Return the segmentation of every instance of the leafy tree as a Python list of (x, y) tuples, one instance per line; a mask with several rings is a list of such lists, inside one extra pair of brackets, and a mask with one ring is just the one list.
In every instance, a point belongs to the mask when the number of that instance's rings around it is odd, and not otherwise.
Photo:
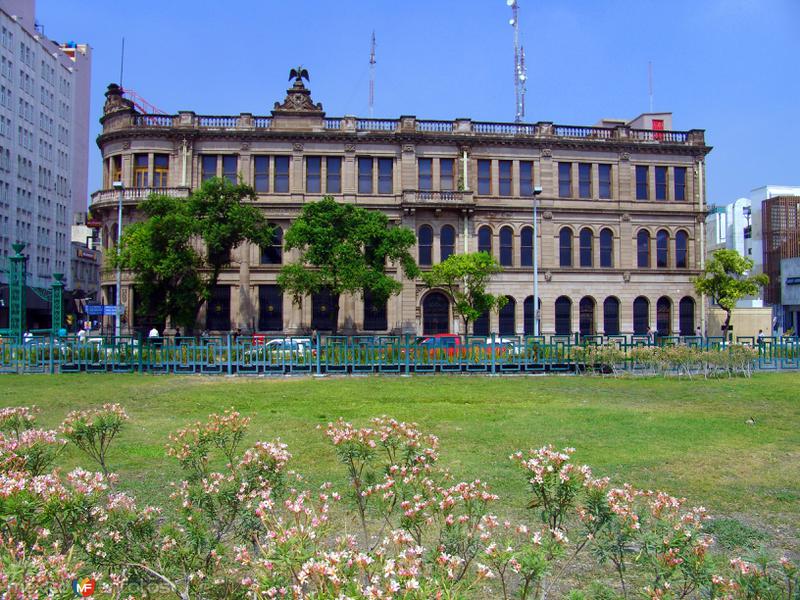
[(760, 288), (768, 284), (769, 280), (767, 274), (748, 275), (748, 271), (753, 267), (753, 260), (742, 256), (735, 250), (728, 249), (721, 249), (713, 252), (701, 276), (693, 279), (694, 286), (697, 293), (708, 295), (726, 312), (726, 319), (722, 328), (723, 337), (727, 340), (727, 335), (733, 310), (738, 300), (746, 296), (758, 294)]
[(285, 249), (299, 249), (300, 257), (294, 262), (283, 266), (277, 282), (285, 292), (292, 294), (294, 303), (300, 304), (303, 297), (327, 289), (333, 297), (332, 316), (334, 334), (337, 330), (340, 294), (370, 291), (377, 301), (386, 301), (390, 296), (400, 292), (403, 284), (385, 273), (386, 260), (399, 264), (407, 278), (417, 277), (418, 269), (408, 249), (415, 243), (415, 234), (408, 227), (391, 227), (385, 214), (350, 204), (339, 204), (331, 197), (327, 196), (320, 201), (306, 204), (285, 235)]
[(497, 296), (487, 293), (486, 287), (491, 276), (502, 271), (502, 268), (492, 256), (485, 252), (462, 254), (452, 254), (444, 261), (434, 266), (421, 276), (428, 288), (439, 287), (446, 289), (454, 300), (454, 310), (463, 320), (465, 334), (469, 331), (468, 326), (487, 311), (499, 310), (506, 304), (507, 298), (501, 294)]
[(161, 319), (169, 318), (188, 332), (193, 330), (199, 309), (208, 299), (222, 269), (229, 264), (231, 250), (246, 240), (261, 245), (270, 244), (273, 232), (259, 209), (246, 202), (256, 200), (252, 187), (242, 184), (233, 184), (224, 178), (214, 178), (207, 181), (187, 198), (179, 198), (155, 193), (138, 206), (146, 218), (125, 228), (120, 243), (119, 257), (111, 253), (111, 264), (133, 272), (138, 296), (141, 300), (141, 312), (155, 314)]

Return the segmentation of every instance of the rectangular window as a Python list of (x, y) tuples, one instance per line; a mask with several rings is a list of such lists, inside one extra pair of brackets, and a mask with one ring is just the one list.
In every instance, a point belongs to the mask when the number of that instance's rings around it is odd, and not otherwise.
[(341, 193), (341, 173), (342, 159), (339, 157), (327, 157), (326, 162), (326, 193)]
[(674, 201), (686, 201), (686, 174), (687, 170), (686, 167), (674, 167)]
[(649, 167), (640, 165), (636, 167), (636, 200), (649, 200)]
[(217, 166), (217, 155), (202, 155), (201, 160), (201, 181), (204, 182), (216, 176)]
[(520, 196), (525, 197), (532, 196), (533, 192), (533, 161), (520, 161), (519, 165), (520, 173)]
[(321, 193), (321, 169), (322, 159), (318, 156), (308, 156), (306, 159), (306, 193)]
[(418, 189), (422, 191), (428, 191), (432, 190), (432, 159), (428, 158), (420, 158), (418, 161)]
[(611, 199), (611, 164), (598, 164), (599, 186), (599, 199)]
[(592, 165), (587, 163), (579, 163), (578, 169), (579, 171), (579, 198), (591, 198), (592, 188)]
[(122, 155), (116, 155), (111, 157), (111, 183), (116, 182), (122, 182)]
[(451, 158), (440, 159), (440, 189), (443, 191), (450, 191), (454, 190), (454, 167), (455, 161)]
[(256, 156), (254, 159), (254, 175), (253, 182), (254, 188), (257, 193), (265, 193), (269, 192), (269, 170), (270, 156)]
[(393, 193), (393, 159), (389, 158), (380, 158), (378, 161), (378, 194), (389, 194)]
[(289, 182), (290, 160), (290, 156), (276, 156), (274, 159), (274, 169), (275, 173), (274, 188), (275, 193), (289, 193)]
[(481, 195), (491, 195), (491, 160), (478, 160), (478, 193)]
[(667, 199), (667, 167), (661, 166), (655, 166), (655, 196), (656, 200), (663, 201)]
[(259, 285), (259, 318), (258, 327), (259, 331), (283, 331), (282, 307), (283, 303), (283, 294), (281, 288), (276, 285)]
[(380, 301), (370, 290), (364, 290), (364, 309), (363, 328), (367, 331), (382, 331), (388, 329), (387, 309), (387, 305), (386, 301)]
[(223, 177), (229, 180), (232, 184), (236, 185), (238, 182), (238, 157), (231, 155), (223, 155)]
[(164, 188), (168, 187), (169, 161), (169, 155), (165, 154), (154, 154), (154, 163), (153, 186), (157, 188)]
[(572, 163), (558, 163), (559, 181), (559, 197), (565, 197), (563, 198), (571, 197), (571, 171)]
[(512, 161), (506, 160), (501, 160), (498, 162), (499, 178), (499, 195), (504, 196), (510, 196), (512, 193)]
[(134, 187), (141, 188), (148, 187), (148, 154), (135, 154), (134, 159)]
[(358, 193), (363, 194), (371, 194), (373, 191), (373, 161), (372, 157), (358, 157)]

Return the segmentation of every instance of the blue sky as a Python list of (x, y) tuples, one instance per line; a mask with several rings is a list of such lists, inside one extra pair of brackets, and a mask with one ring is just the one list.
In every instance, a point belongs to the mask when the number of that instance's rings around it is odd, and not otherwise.
[[(124, 84), (167, 112), (190, 109), (200, 114), (269, 114), (274, 102), (284, 98), (289, 68), (301, 64), (310, 70), (312, 95), (332, 117), (350, 113), (368, 117), (369, 43), (373, 28), (377, 37), (375, 117), (395, 118), (407, 114), (427, 118), (514, 121), (513, 34), (505, 0), (376, 0), (357, 2), (345, 0), (262, 0), (129, 2), (37, 0), (37, 17), (50, 39), (90, 43), (94, 50), (91, 139), (97, 136), (105, 86), (119, 79), (120, 40), (126, 36)], [(529, 81), (525, 120), (588, 125), (603, 117), (631, 118), (649, 109), (647, 64), (653, 62), (654, 110), (674, 112), (674, 129), (706, 128), (706, 140), (715, 147), (708, 159), (708, 202), (723, 205), (763, 184), (800, 184), (796, 145), (800, 137), (800, 0), (520, 0), (521, 37), (526, 51)], [(90, 191), (100, 186), (100, 153), (92, 143)]]

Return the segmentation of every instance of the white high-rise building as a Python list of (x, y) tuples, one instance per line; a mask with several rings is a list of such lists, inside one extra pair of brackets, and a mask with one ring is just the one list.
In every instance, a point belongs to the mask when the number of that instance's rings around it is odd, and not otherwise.
[(87, 44), (61, 43), (48, 39), (35, 19), (35, 0), (0, 0), (0, 281), (6, 282), (5, 266), (7, 257), (13, 254), (11, 244), (18, 241), (27, 244), (24, 252), (28, 257), (28, 286), (50, 287), (53, 272), (65, 273), (69, 289), (71, 228), (74, 212), (86, 212), (88, 176), (89, 91), (91, 72), (91, 50)]

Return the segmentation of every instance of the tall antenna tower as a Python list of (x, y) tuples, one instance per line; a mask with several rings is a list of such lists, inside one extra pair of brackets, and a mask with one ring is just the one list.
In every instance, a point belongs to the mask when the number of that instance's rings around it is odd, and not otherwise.
[(374, 93), (375, 71), (375, 62), (376, 64), (375, 55), (376, 42), (375, 31), (372, 32), (371, 43), (370, 58), (369, 62), (370, 66), (369, 100), (369, 113), (371, 119), (374, 115)]
[(521, 47), (519, 43), (519, 5), (517, 0), (506, 0), (507, 5), (512, 8), (512, 18), (508, 21), (514, 31), (514, 76), (515, 98), (515, 122), (520, 123), (525, 115), (525, 101), (527, 72), (526, 74), (524, 47)]
[(648, 61), (648, 76), (649, 98), (649, 112), (653, 113), (653, 80), (652, 61)]

